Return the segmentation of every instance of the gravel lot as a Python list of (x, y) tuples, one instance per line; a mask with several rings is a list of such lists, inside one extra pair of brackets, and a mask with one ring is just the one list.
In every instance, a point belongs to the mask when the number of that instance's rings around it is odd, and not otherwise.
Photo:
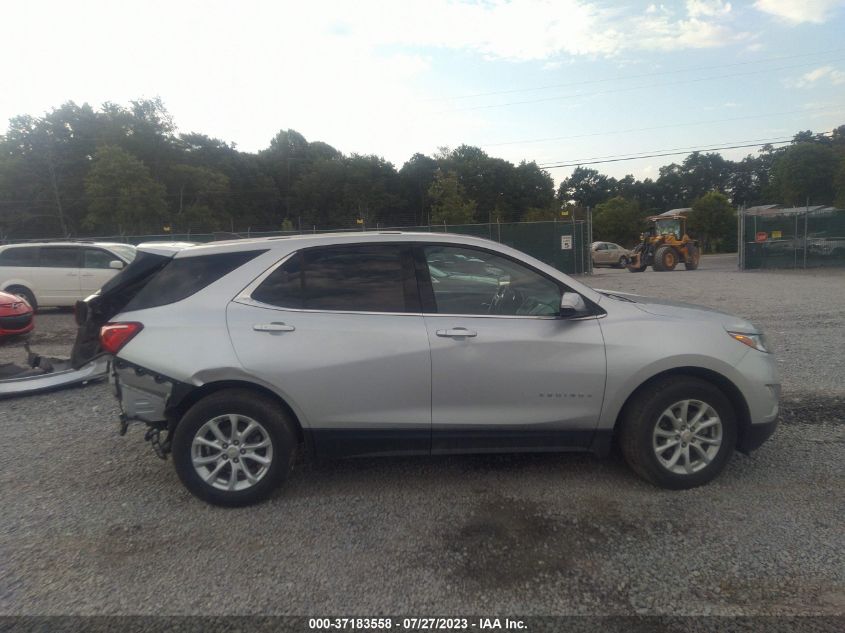
[[(638, 274), (602, 269), (586, 281), (595, 287), (666, 296), (712, 305), (751, 319), (765, 328), (779, 354), (784, 378), (784, 421), (773, 439), (749, 458), (737, 454), (720, 479), (705, 488), (666, 493), (636, 479), (617, 456), (603, 461), (586, 455), (497, 456), (361, 460), (298, 468), (286, 488), (264, 505), (238, 510), (217, 509), (198, 502), (181, 487), (171, 465), (155, 458), (136, 426), (123, 438), (116, 436), (116, 406), (105, 384), (0, 402), (3, 441), (0, 447), (0, 614), (414, 614), (845, 614), (845, 472), (842, 454), (845, 443), (845, 271), (735, 273), (733, 257), (705, 257), (700, 271)], [(40, 314), (32, 343), (41, 353), (67, 354), (74, 329), (70, 313)], [(21, 361), (23, 354), (20, 340), (0, 344), (0, 362)]]

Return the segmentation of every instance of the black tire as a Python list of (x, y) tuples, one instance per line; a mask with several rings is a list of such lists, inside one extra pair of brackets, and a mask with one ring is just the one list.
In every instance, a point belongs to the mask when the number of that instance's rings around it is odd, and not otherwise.
[(624, 256), (621, 256), (618, 263), (618, 267), (621, 268), (626, 268), (628, 264), (628, 257), (623, 255)]
[(658, 248), (655, 254), (653, 267), (655, 271), (673, 271), (678, 262), (678, 255), (674, 248), (667, 245), (665, 245)]
[(685, 270), (694, 270), (698, 269), (700, 260), (700, 253), (698, 248), (695, 244), (689, 243), (687, 246), (687, 259), (685, 263)]
[[(708, 483), (722, 471), (735, 449), (737, 438), (737, 424), (734, 410), (729, 400), (720, 389), (711, 383), (691, 376), (669, 376), (643, 389), (625, 408), (619, 435), (619, 444), (626, 461), (635, 472), (646, 480), (660, 487), (671, 489), (688, 489)], [(655, 429), (660, 422), (663, 412), (674, 404), (689, 399), (703, 402), (714, 409), (721, 421), (721, 440), (716, 453), (700, 470), (686, 474), (678, 474), (669, 470), (659, 460), (653, 445)], [(693, 451), (688, 449), (688, 454), (693, 455)]]
[(7, 289), (6, 292), (19, 296), (25, 299), (33, 309), (33, 312), (36, 312), (38, 308), (38, 304), (34, 295), (28, 288), (21, 286), (12, 286)]
[[(295, 424), (279, 404), (267, 396), (247, 389), (226, 389), (212, 394), (200, 400), (189, 409), (176, 426), (172, 442), (172, 453), (175, 469), (181, 481), (192, 494), (211, 504), (232, 507), (246, 506), (266, 499), (287, 477), (293, 465), (298, 444)], [(203, 480), (193, 465), (192, 456), (192, 446), (195, 436), (207, 422), (219, 416), (226, 416), (233, 414), (245, 416), (256, 421), (266, 430), (272, 445), (272, 457), (269, 465), (260, 479), (250, 487), (242, 490), (222, 490)]]

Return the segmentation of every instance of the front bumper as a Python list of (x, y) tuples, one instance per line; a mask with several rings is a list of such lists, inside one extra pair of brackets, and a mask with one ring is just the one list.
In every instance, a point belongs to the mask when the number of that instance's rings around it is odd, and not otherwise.
[(34, 326), (33, 312), (8, 315), (0, 316), (0, 336), (24, 334), (30, 332)]
[(743, 381), (739, 385), (748, 407), (749, 423), (741, 429), (737, 447), (741, 452), (748, 453), (760, 447), (775, 431), (778, 425), (779, 403), (781, 392), (780, 378), (774, 354), (761, 353), (751, 349), (738, 365)]
[(737, 449), (741, 452), (747, 454), (758, 448), (773, 435), (778, 425), (778, 420), (775, 419), (769, 422), (753, 424), (748, 425), (743, 431), (737, 444)]

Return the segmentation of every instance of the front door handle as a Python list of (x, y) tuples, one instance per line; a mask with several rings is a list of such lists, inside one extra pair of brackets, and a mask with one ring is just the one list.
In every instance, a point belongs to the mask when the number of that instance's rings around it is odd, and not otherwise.
[(445, 337), (458, 338), (469, 337), (469, 338), (477, 336), (477, 332), (461, 327), (456, 327), (456, 328), (444, 330), (436, 330), (436, 335), (440, 337)]
[(281, 322), (274, 322), (272, 323), (257, 324), (253, 325), (253, 330), (261, 332), (277, 332), (294, 331), (295, 327), (291, 325), (287, 325)]

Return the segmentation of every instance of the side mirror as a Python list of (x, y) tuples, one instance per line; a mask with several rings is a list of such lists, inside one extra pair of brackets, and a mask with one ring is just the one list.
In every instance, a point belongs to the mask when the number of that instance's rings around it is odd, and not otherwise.
[(109, 263), (109, 267), (110, 269), (121, 270), (124, 268), (124, 264), (122, 261), (118, 260), (111, 260)]
[(564, 318), (573, 318), (588, 315), (590, 312), (583, 298), (580, 294), (573, 292), (564, 292), (561, 297), (560, 312), (560, 316)]

